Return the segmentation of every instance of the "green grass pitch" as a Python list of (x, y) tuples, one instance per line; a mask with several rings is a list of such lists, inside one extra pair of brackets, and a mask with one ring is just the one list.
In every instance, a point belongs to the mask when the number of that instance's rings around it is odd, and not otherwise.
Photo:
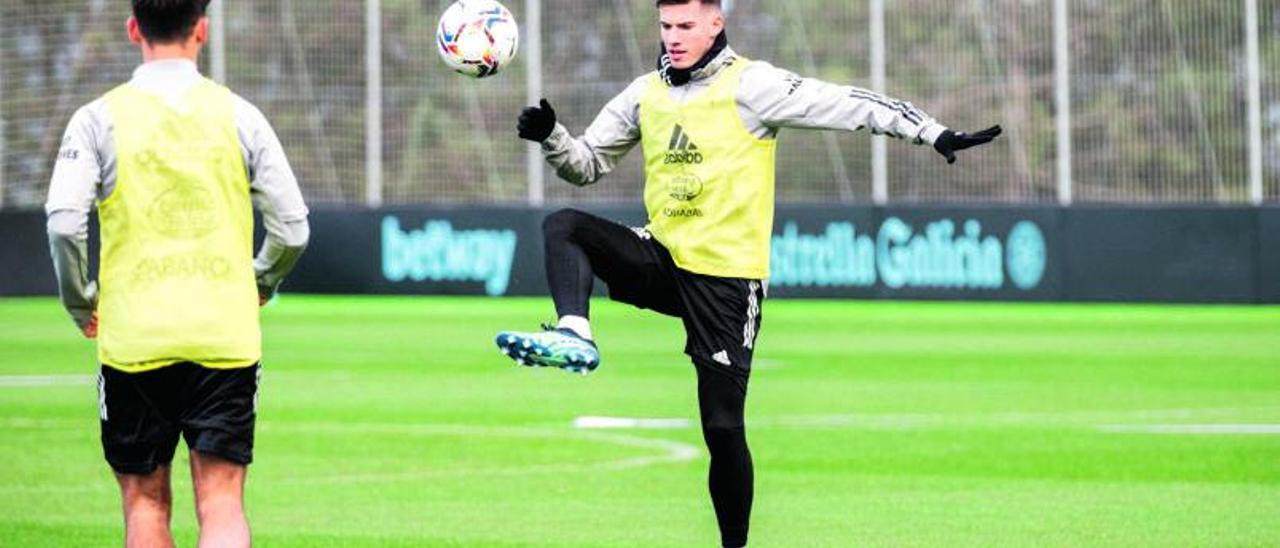
[[(773, 301), (766, 305), (747, 415), (758, 480), (752, 546), (1276, 546), (1280, 538), (1280, 308), (817, 302)], [(264, 311), (266, 367), (262, 385), (256, 462), (251, 470), (247, 505), (258, 546), (714, 546), (718, 539), (705, 486), (706, 458), (696, 428), (594, 430), (574, 428), (576, 417), (695, 418), (694, 382), (678, 321), (597, 300), (595, 328), (602, 347), (603, 369), (588, 377), (516, 367), (496, 351), (491, 339), (498, 330), (533, 328), (552, 314), (547, 299), (329, 298), (287, 296)], [(118, 494), (98, 444), (93, 345), (79, 339), (54, 299), (0, 299), (0, 546), (99, 546), (121, 542)], [(194, 545), (195, 529), (184, 448), (175, 462), (175, 531), (181, 545)]]

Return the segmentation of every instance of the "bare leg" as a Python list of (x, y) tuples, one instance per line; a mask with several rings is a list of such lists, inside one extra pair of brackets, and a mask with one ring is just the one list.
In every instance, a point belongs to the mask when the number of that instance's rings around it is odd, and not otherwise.
[(144, 475), (117, 474), (117, 479), (121, 489), (126, 531), (125, 544), (127, 548), (172, 548), (174, 544), (170, 530), (170, 523), (172, 503), (172, 494), (170, 486), (170, 468), (163, 465), (150, 474)]
[(250, 546), (250, 530), (244, 513), (243, 496), (246, 467), (228, 460), (191, 450), (190, 457), (197, 512), (200, 528), (199, 548), (246, 548)]

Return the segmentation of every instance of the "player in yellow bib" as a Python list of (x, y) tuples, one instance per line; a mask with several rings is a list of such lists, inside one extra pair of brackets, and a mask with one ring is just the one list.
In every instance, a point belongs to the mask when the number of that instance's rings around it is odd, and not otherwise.
[(642, 76), (608, 104), (580, 139), (572, 137), (546, 101), (521, 113), (518, 130), (522, 138), (541, 143), (543, 153), (562, 179), (579, 186), (594, 184), (637, 144), (643, 148), (646, 180), (644, 198), (649, 224), (633, 229), (580, 211), (563, 210), (550, 215), (544, 223), (546, 271), (560, 323), (541, 332), (503, 332), (496, 337), (499, 348), (519, 363), (587, 373), (599, 366), (600, 358), (589, 324), (589, 300), (595, 276), (605, 281), (612, 299), (683, 319), (687, 335), (685, 350), (696, 366), (702, 428), (711, 457), (709, 488), (725, 547), (746, 545), (753, 494), (753, 469), (745, 435), (744, 414), (748, 380), (766, 292), (774, 214), (776, 136), (781, 128), (869, 130), (933, 147), (953, 164), (956, 151), (987, 143), (1000, 134), (999, 126), (971, 135), (950, 131), (910, 104), (861, 89), (822, 82), (741, 57), (728, 46), (720, 0), (658, 0), (663, 50), (655, 72)]
[[(227, 89), (201, 76), (195, 62), (209, 32), (205, 11), (210, 0), (133, 0), (128, 34), (146, 59), (129, 81), (79, 110), (70, 122), (51, 184), (47, 206), (50, 243), (63, 303), (86, 336), (98, 339), (100, 424), (105, 457), (115, 472), (122, 491), (127, 546), (171, 546), (170, 464), (180, 436), (188, 445), (202, 546), (249, 546), (250, 536), (243, 509), (243, 483), (253, 452), (261, 352), (258, 310), (296, 263), (308, 239), (307, 209), (277, 136), (259, 111)], [(99, 214), (101, 248), (97, 282), (88, 282), (87, 219), (95, 203)], [(254, 201), (261, 207), (268, 235), (262, 253), (253, 257)]]

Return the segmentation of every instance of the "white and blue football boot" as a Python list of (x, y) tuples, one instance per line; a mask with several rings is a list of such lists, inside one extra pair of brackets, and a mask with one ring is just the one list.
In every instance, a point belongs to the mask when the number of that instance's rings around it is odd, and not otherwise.
[(597, 369), (600, 363), (599, 351), (595, 343), (568, 329), (558, 329), (544, 325), (544, 331), (539, 333), (515, 332), (502, 332), (497, 336), (495, 341), (501, 352), (514, 360), (517, 364), (530, 367), (554, 367), (575, 373), (586, 375)]

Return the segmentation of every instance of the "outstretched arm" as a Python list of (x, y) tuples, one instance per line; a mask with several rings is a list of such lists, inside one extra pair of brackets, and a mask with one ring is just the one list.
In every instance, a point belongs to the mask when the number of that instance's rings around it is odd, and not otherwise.
[(640, 141), (639, 114), (639, 96), (644, 79), (642, 77), (608, 103), (581, 137), (574, 138), (565, 126), (559, 123), (554, 110), (547, 100), (543, 99), (539, 107), (531, 107), (524, 110), (519, 119), (518, 130), (521, 138), (540, 143), (547, 162), (556, 169), (557, 176), (576, 186), (585, 186), (593, 184), (613, 170), (621, 159)]
[(951, 163), (955, 161), (955, 152), (991, 141), (1001, 133), (999, 126), (971, 135), (953, 132), (910, 103), (857, 87), (837, 85), (812, 78), (805, 78), (762, 62), (756, 62), (744, 74), (738, 101), (745, 114), (756, 117), (761, 125), (773, 131), (783, 128), (822, 129), (857, 131), (865, 128), (878, 135), (887, 135), (922, 145), (931, 145)]

